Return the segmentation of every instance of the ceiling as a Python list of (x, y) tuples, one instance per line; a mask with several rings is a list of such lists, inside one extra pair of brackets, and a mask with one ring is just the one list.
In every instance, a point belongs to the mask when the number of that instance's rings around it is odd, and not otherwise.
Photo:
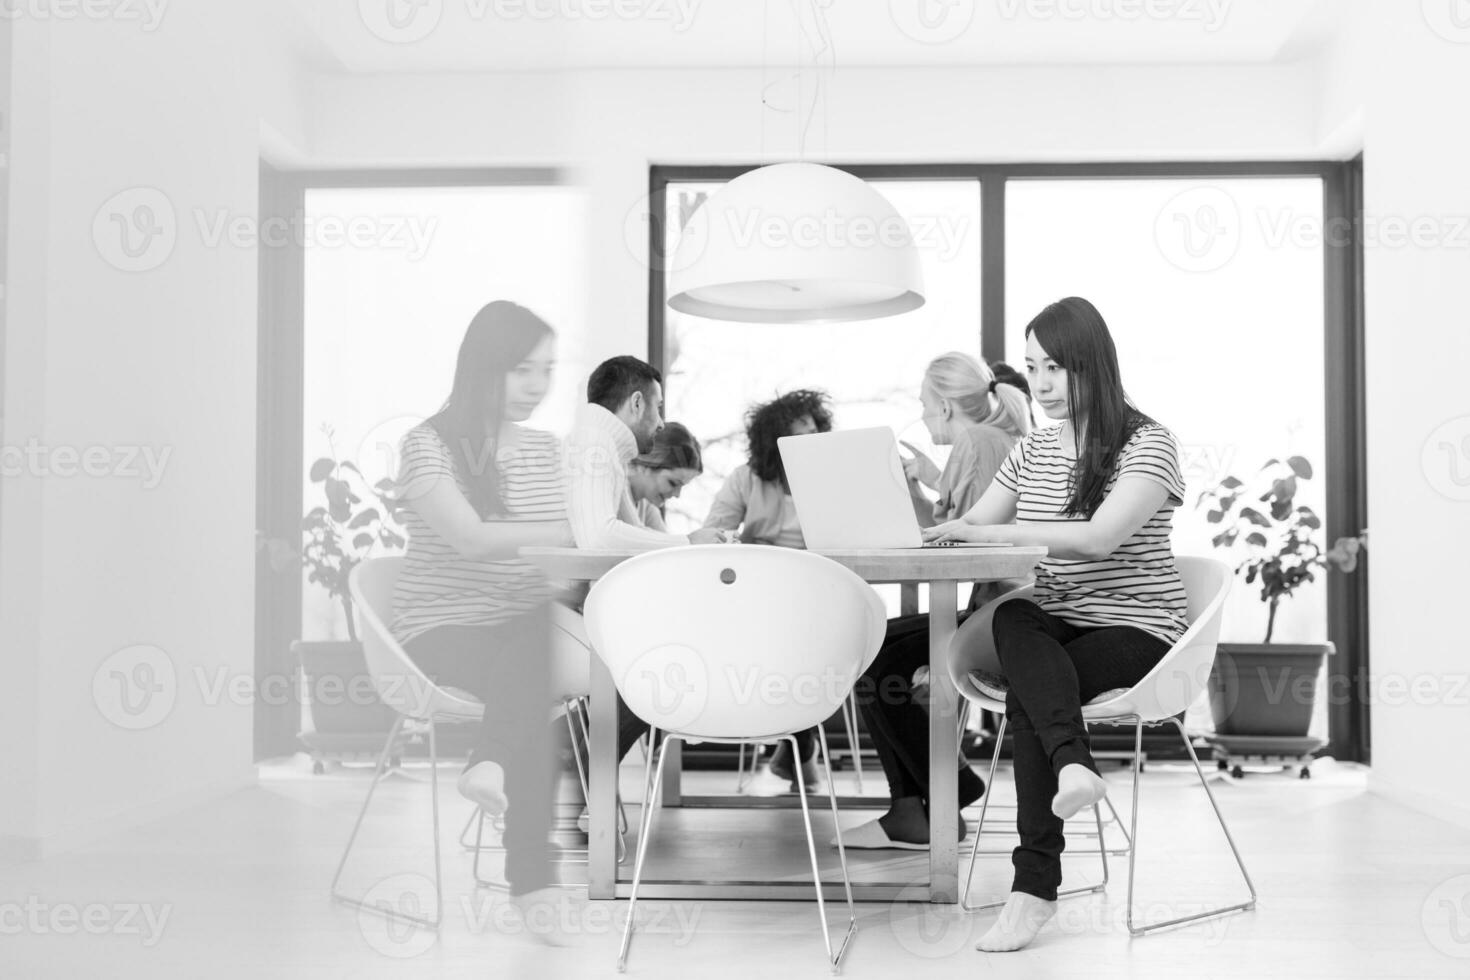
[(1333, 0), (290, 0), (275, 11), (290, 20), (279, 27), (297, 38), (303, 54), (320, 70), (350, 73), (543, 71), (625, 68), (701, 68), (796, 64), (848, 67), (1052, 65), (1278, 64), (1311, 56), (1335, 30)]

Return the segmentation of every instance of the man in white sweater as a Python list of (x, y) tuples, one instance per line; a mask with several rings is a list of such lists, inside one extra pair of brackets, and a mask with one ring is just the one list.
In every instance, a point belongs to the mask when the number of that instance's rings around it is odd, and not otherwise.
[(717, 528), (701, 528), (686, 536), (645, 527), (629, 490), (628, 467), (634, 456), (651, 448), (654, 435), (663, 427), (661, 374), (649, 364), (628, 355), (603, 361), (591, 374), (587, 388), (588, 403), (581, 407), (566, 441), (567, 496), (568, 518), (576, 546), (584, 549), (645, 551), (687, 544), (717, 543), (723, 538)]

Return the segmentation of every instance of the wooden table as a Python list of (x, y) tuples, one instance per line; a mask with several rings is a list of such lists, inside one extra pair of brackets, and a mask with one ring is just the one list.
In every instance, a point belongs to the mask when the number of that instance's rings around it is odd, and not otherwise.
[[(930, 770), (930, 834), (928, 899), (936, 903), (955, 903), (958, 899), (957, 711), (959, 695), (950, 680), (946, 662), (949, 645), (957, 627), (958, 583), (1025, 578), (1046, 553), (1045, 548), (1004, 546), (816, 552), (849, 568), (870, 583), (905, 585), (906, 607), (912, 603), (919, 583), (929, 584)], [(631, 880), (619, 880), (616, 853), (616, 789), (619, 761), (617, 757), (616, 689), (611, 674), (595, 655), (591, 667), (591, 758), (589, 814), (589, 898), (610, 899), (628, 896)], [(645, 882), (639, 892), (644, 898), (787, 899), (811, 894), (812, 884), (783, 882)], [(526, 548), (520, 554), (557, 580), (594, 582), (635, 552), (556, 548)], [(854, 898), (885, 901), (915, 894), (908, 883), (853, 883)], [(841, 884), (828, 886), (829, 896), (840, 897)]]

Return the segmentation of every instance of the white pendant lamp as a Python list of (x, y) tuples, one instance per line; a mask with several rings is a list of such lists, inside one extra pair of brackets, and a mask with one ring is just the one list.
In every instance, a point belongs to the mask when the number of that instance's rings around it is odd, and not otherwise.
[(922, 272), (909, 227), (891, 203), (870, 184), (842, 170), (806, 162), (789, 162), (757, 168), (734, 179), (704, 202), (685, 226), (671, 266), (669, 306), (680, 312), (713, 319), (758, 323), (804, 323), (868, 320), (907, 312), (924, 305)]

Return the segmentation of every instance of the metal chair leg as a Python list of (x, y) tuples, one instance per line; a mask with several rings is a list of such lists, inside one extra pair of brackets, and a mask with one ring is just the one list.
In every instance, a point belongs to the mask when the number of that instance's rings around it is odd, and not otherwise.
[[(969, 912), (986, 910), (1003, 907), (1006, 900), (997, 901), (971, 906), (968, 901), (976, 861), (979, 854), (979, 844), (984, 832), (985, 822), (1002, 744), (1008, 721), (1006, 717), (1002, 715), (982, 803), (982, 810), (972, 844), (971, 855), (959, 904), (963, 910)], [(1099, 806), (1093, 805), (1093, 812), (1099, 835), (1099, 851), (1102, 860), (1103, 880), (1097, 884), (1058, 891), (1058, 898), (1094, 893), (1104, 891), (1109, 881), (1109, 871), (1105, 842), (1102, 837), (1102, 820)]]
[(401, 714), (394, 723), (378, 759), (373, 778), (333, 878), (331, 886), (331, 896), (335, 901), (360, 909), (435, 930), (439, 928), (443, 919), (442, 871), (438, 817), (437, 750), (434, 723), (430, 721), (428, 727), (430, 750), (432, 806), (434, 826), (435, 880), (436, 904), (433, 918), (411, 914), (382, 904), (371, 904), (339, 891), (338, 885), (377, 787), (386, 769), (389, 754), (407, 718)]
[[(644, 791), (630, 900), (617, 962), (617, 969), (620, 973), (625, 971), (634, 926), (638, 888), (641, 881), (644, 862), (649, 842), (653, 817), (656, 809), (653, 799), (658, 785), (662, 784), (663, 768), (669, 742), (679, 736), (667, 733), (661, 747), (656, 744), (650, 732), (650, 750), (645, 759), (645, 774)], [(654, 753), (658, 756), (657, 768), (652, 765)]]
[[(822, 881), (818, 864), (816, 845), (801, 767), (797, 765), (796, 770), (804, 823), (813, 873), (819, 915), (830, 968), (834, 975), (840, 971), (841, 963), (856, 929), (855, 909), (844, 845), (839, 832), (836, 836), (849, 921), (841, 942), (834, 954), (826, 913)], [(824, 727), (818, 726), (819, 745), (828, 786), (828, 795), (834, 828), (840, 826), (836, 796), (832, 776), (831, 764)], [(788, 736), (794, 753), (798, 750), (795, 736)]]
[(1199, 913), (1138, 926), (1134, 925), (1134, 885), (1136, 877), (1137, 831), (1139, 796), (1142, 720), (1136, 718), (1132, 827), (1130, 842), (1127, 926), (1131, 936), (1140, 936), (1159, 929), (1214, 917), (1236, 911), (1249, 911), (1255, 908), (1257, 892), (1204, 773), (1186, 732), (1177, 718), (1170, 718), (1184, 742), (1201, 784), (1205, 791), (1250, 894), (1248, 901), (1218, 908)]

